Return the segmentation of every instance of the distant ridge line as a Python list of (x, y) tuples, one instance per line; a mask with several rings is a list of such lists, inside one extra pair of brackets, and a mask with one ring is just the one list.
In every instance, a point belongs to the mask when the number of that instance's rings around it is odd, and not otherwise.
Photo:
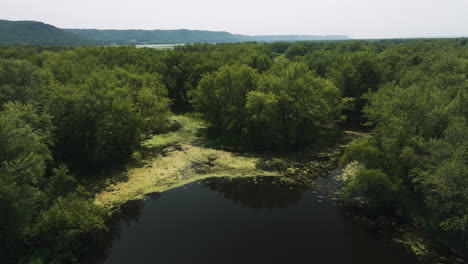
[(301, 41), (314, 40), (346, 40), (351, 39), (347, 36), (341, 35), (318, 36), (312, 35), (250, 35), (234, 34), (224, 31), (193, 30), (185, 29), (164, 30), (160, 29), (149, 30), (139, 29), (129, 29), (125, 30), (113, 29), (61, 29), (51, 25), (42, 22), (32, 21), (16, 21), (0, 20), (0, 45), (55, 45), (74, 46), (97, 45), (134, 45), (157, 44), (178, 44), (201, 43), (224, 43), (247, 42)]

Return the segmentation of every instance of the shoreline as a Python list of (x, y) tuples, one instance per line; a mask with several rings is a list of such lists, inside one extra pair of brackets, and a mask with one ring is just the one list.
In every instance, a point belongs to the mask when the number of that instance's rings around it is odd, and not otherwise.
[(198, 180), (213, 177), (240, 177), (279, 176), (291, 181), (305, 185), (310, 184), (316, 179), (336, 168), (343, 149), (353, 140), (363, 134), (356, 132), (346, 131), (342, 137), (332, 144), (313, 146), (309, 149), (288, 153), (245, 153), (233, 152), (215, 148), (198, 133), (207, 128), (205, 123), (193, 117), (178, 115), (171, 116), (171, 122), (176, 124), (177, 130), (154, 136), (144, 142), (142, 150), (134, 153), (133, 161), (117, 172), (111, 172), (112, 176), (100, 180), (94, 183), (95, 194), (95, 203), (113, 210), (127, 201), (141, 199), (147, 194), (164, 191)]
[(427, 234), (415, 227), (391, 217), (387, 217), (371, 214), (362, 201), (340, 199), (339, 192), (347, 176), (353, 173), (357, 168), (351, 164), (340, 168), (338, 162), (345, 147), (355, 139), (363, 135), (358, 132), (347, 131), (343, 137), (331, 146), (320, 146), (306, 153), (307, 158), (301, 157), (304, 153), (300, 151), (294, 156), (281, 154), (249, 153), (236, 153), (209, 147), (197, 136), (198, 130), (207, 128), (204, 123), (194, 118), (175, 114), (170, 121), (181, 126), (175, 131), (155, 136), (144, 142), (143, 147), (151, 152), (149, 154), (135, 153), (135, 162), (115, 175), (99, 183), (102, 187), (95, 197), (95, 203), (112, 210), (114, 214), (128, 202), (143, 199), (148, 195), (154, 193), (159, 193), (203, 179), (217, 177), (280, 177), (287, 181), (309, 187), (322, 180), (327, 181), (328, 192), (332, 193), (336, 200), (336, 205), (342, 207), (359, 220), (377, 227), (382, 235), (416, 256), (424, 263), (466, 263), (463, 259), (428, 238)]

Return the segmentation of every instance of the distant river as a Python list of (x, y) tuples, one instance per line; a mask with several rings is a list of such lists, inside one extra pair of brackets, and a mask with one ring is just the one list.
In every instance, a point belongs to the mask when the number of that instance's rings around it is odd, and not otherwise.
[(140, 48), (151, 48), (160, 50), (173, 49), (177, 46), (182, 46), (186, 44), (145, 44), (143, 45), (135, 45), (135, 47)]
[(311, 189), (302, 189), (282, 183), (276, 177), (238, 179), (220, 178), (213, 178), (196, 182), (159, 194), (152, 195), (148, 199), (129, 203), (115, 220), (109, 232), (94, 246), (96, 253), (82, 263), (163, 263), (181, 263), (185, 264), (198, 263), (239, 263), (271, 263), (294, 264), (298, 263), (337, 264), (412, 264), (417, 263), (416, 259), (377, 234), (376, 230), (357, 220), (343, 209), (335, 205), (330, 190), (320, 184)]

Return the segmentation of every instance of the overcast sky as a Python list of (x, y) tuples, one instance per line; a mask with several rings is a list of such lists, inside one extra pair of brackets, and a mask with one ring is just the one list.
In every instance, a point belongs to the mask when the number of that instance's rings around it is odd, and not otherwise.
[(195, 29), (212, 30), (251, 35), (287, 34), (330, 35), (343, 34), (355, 38), (380, 38), (446, 36), (468, 36), (468, 0), (294, 0), (166, 0), (0, 0), (0, 19), (15, 20), (32, 20), (41, 21), (62, 28), (134, 29)]

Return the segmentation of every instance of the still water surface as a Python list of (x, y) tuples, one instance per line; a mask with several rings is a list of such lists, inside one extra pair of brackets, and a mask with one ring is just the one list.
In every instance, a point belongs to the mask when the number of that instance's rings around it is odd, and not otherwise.
[(242, 179), (216, 178), (196, 182), (159, 194), (152, 195), (149, 199), (130, 203), (116, 219), (109, 233), (95, 246), (97, 253), (83, 263), (218, 263), (270, 263), (383, 264), (413, 264), (418, 262), (414, 258), (382, 237), (372, 228), (355, 219), (344, 210), (334, 204), (330, 194), (320, 186), (306, 190), (280, 183), (275, 177)]

